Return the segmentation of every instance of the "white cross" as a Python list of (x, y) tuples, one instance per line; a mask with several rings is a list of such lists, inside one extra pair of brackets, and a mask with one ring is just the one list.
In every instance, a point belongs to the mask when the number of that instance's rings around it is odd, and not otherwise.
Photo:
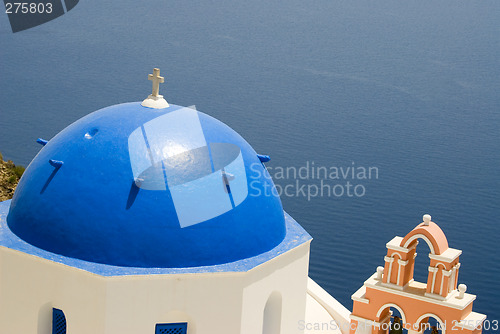
[(162, 77), (158, 74), (160, 74), (160, 69), (156, 68), (154, 68), (153, 73), (148, 75), (148, 80), (152, 81), (152, 96), (156, 97), (159, 96), (159, 85), (160, 83), (164, 83), (164, 77)]

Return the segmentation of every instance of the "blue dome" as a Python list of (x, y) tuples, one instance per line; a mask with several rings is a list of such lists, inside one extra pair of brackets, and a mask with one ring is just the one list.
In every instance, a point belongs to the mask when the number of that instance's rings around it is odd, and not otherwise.
[(102, 109), (86, 116), (64, 129), (44, 146), (25, 171), (12, 200), (7, 222), (10, 229), (23, 240), (35, 246), (57, 254), (93, 262), (130, 267), (182, 268), (227, 263), (264, 253), (279, 244), (285, 237), (284, 213), (270, 176), (253, 149), (243, 138), (225, 124), (201, 112), (173, 105), (164, 109), (152, 109), (144, 107), (139, 103), (127, 103)]

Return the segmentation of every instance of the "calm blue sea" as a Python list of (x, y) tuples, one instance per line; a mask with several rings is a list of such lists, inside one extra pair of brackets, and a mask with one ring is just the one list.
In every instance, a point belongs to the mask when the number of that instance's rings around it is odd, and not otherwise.
[[(351, 310), (351, 296), (384, 260), (385, 245), (394, 235), (405, 236), (428, 212), (446, 233), (451, 247), (463, 249), (459, 281), (468, 285), (468, 291), (478, 295), (474, 310), (488, 315), (490, 320), (500, 319), (498, 240), (500, 232), (500, 173), (500, 1), (297, 1), (230, 0), (200, 2), (183, 0), (115, 1), (82, 0), (70, 13), (41, 26), (13, 35), (6, 14), (0, 15), (0, 150), (5, 157), (26, 166), (41, 147), (34, 142), (37, 137), (49, 139), (66, 126), (94, 110), (117, 103), (142, 100), (150, 93), (150, 83), (145, 77), (155, 67), (160, 67), (166, 81), (161, 90), (169, 102), (193, 106), (227, 123), (245, 137), (259, 153), (271, 155), (270, 169), (307, 166), (376, 168), (379, 177), (313, 180), (294, 179), (276, 176), (277, 186), (295, 185), (282, 198), (285, 209), (314, 236), (309, 275)], [(321, 181), (339, 193), (349, 180), (364, 196), (318, 196), (308, 199), (299, 189), (301, 184), (321, 186)], [(425, 280), (428, 249), (425, 243), (418, 248), (416, 279)]]

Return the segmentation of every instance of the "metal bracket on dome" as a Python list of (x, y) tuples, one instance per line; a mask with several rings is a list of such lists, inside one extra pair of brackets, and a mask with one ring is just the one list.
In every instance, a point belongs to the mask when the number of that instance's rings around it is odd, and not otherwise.
[(48, 142), (48, 141), (41, 138), (39, 138), (35, 141), (38, 143), (42, 145), (43, 146), (45, 146)]
[(148, 80), (152, 81), (152, 93), (143, 101), (141, 105), (145, 107), (156, 109), (161, 109), (169, 107), (168, 102), (164, 99), (162, 95), (159, 94), (159, 84), (164, 82), (164, 77), (160, 77), (160, 69), (154, 67), (153, 74), (148, 74)]
[(50, 165), (54, 167), (54, 169), (50, 175), (42, 188), (40, 192), (40, 194), (43, 194), (46, 190), (49, 185), (55, 176), (62, 166), (63, 166), (64, 162), (62, 161), (51, 159), (50, 158), (49, 163)]
[(264, 163), (270, 161), (271, 159), (269, 155), (265, 155), (257, 154), (257, 156), (262, 163)]
[(56, 168), (60, 168), (64, 163), (65, 162), (57, 160), (51, 159), (49, 161), (50, 165), (51, 165)]

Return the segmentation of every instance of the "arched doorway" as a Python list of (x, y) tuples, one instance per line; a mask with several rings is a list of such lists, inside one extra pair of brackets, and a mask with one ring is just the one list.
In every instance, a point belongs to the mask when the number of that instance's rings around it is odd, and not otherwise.
[(401, 313), (397, 308), (391, 307), (390, 309), (391, 313), (391, 317), (390, 322), (388, 333), (391, 334), (407, 334), (408, 332), (406, 328), (405, 327), (405, 322), (403, 321), (403, 317)]
[(445, 324), (438, 316), (428, 313), (421, 316), (417, 319), (416, 324), (418, 324), (418, 328), (420, 329), (419, 333), (426, 334), (446, 334), (446, 329)]
[(381, 307), (377, 314), (377, 320), (380, 324), (379, 334), (406, 334), (409, 332), (405, 329), (406, 319), (404, 312), (398, 305), (390, 303), (385, 305)]
[(279, 292), (275, 291), (270, 296), (267, 301), (264, 309), (263, 320), (263, 327), (262, 334), (281, 334), (281, 329), (282, 307), (282, 297)]

